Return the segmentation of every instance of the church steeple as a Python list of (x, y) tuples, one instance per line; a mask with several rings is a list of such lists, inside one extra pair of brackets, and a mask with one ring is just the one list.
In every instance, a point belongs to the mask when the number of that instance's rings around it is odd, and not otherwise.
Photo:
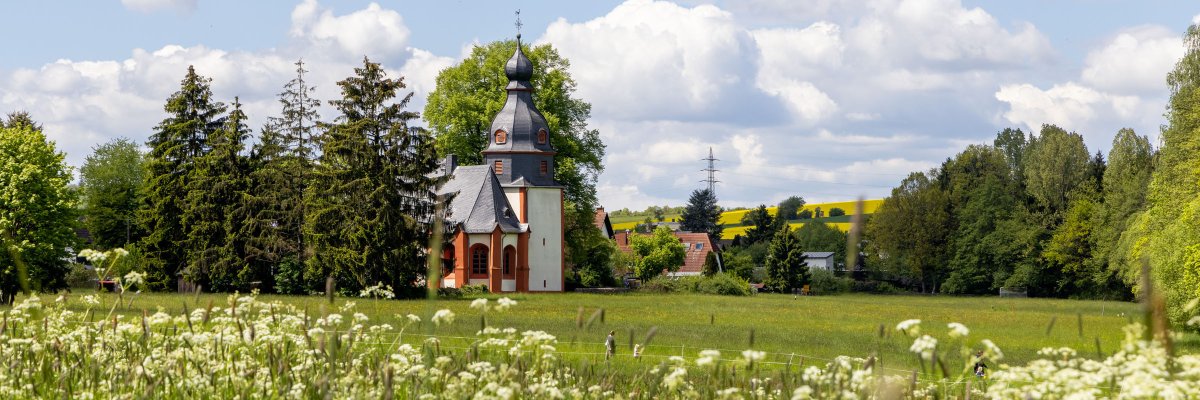
[(533, 98), (534, 88), (530, 82), (534, 71), (533, 64), (524, 54), (518, 32), (516, 50), (505, 66), (505, 75), (510, 80), (506, 88), (507, 98), (505, 104), (494, 118), (488, 132), (489, 146), (482, 152), (485, 162), (492, 167), (503, 186), (558, 186), (553, 177), (555, 152), (551, 144), (549, 128), (546, 119), (536, 108)]

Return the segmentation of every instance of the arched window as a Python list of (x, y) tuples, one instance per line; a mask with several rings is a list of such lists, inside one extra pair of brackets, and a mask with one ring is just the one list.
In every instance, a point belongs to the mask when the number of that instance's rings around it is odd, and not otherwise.
[(495, 131), (495, 142), (498, 144), (503, 144), (507, 142), (507, 135), (506, 131), (502, 130), (499, 130)]
[(502, 272), (504, 276), (509, 278), (513, 277), (516, 261), (516, 252), (513, 246), (509, 245), (504, 249), (503, 266)]
[(470, 274), (473, 276), (481, 275), (486, 276), (488, 273), (488, 250), (487, 246), (481, 244), (477, 244), (471, 247), (470, 264)]
[(537, 143), (540, 144), (546, 144), (548, 141), (548, 134), (546, 130), (544, 129), (539, 129), (538, 133), (537, 134)]
[(503, 165), (503, 161), (501, 160), (497, 160), (495, 161), (494, 162), (494, 172), (497, 174), (502, 174), (504, 171)]

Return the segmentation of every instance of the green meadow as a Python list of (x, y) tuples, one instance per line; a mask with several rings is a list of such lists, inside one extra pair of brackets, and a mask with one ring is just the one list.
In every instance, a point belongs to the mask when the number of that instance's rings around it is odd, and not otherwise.
[[(895, 295), (849, 295), (796, 297), (788, 295), (762, 294), (751, 297), (640, 293), (608, 294), (565, 293), (561, 294), (514, 294), (508, 297), (520, 303), (509, 311), (484, 314), (469, 307), (471, 299), (441, 300), (383, 300), (337, 297), (331, 306), (323, 296), (259, 296), (260, 301), (279, 301), (299, 306), (315, 317), (335, 311), (347, 302), (355, 302), (357, 311), (370, 317), (371, 323), (388, 323), (400, 327), (406, 314), (420, 315), (422, 323), (409, 328), (403, 341), (419, 342), (429, 335), (437, 335), (445, 350), (469, 349), (485, 317), (489, 326), (545, 331), (557, 337), (563, 358), (582, 362), (603, 359), (603, 342), (608, 331), (615, 331), (619, 345), (617, 364), (657, 362), (675, 354), (693, 358), (702, 349), (721, 349), (723, 357), (738, 358), (741, 351), (750, 348), (767, 352), (767, 361), (776, 365), (821, 365), (839, 355), (865, 358), (876, 354), (885, 369), (898, 374), (921, 367), (909, 349), (912, 339), (894, 330), (897, 323), (909, 319), (921, 319), (921, 331), (939, 338), (947, 365), (962, 365), (958, 350), (963, 342), (948, 337), (947, 323), (962, 322), (971, 330), (965, 344), (975, 349), (981, 339), (990, 339), (1005, 352), (1004, 364), (1023, 364), (1037, 357), (1036, 351), (1045, 347), (1072, 347), (1087, 357), (1107, 356), (1119, 348), (1123, 326), (1140, 318), (1139, 305), (1125, 302), (1036, 299)], [(172, 314), (212, 305), (225, 306), (229, 295), (216, 294), (191, 295), (147, 293), (124, 297), (132, 306), (118, 308), (117, 312), (140, 317), (143, 309), (153, 313), (160, 307)], [(450, 309), (458, 316), (452, 324), (435, 326), (428, 319), (439, 309)], [(67, 296), (68, 308), (82, 314), (86, 307), (79, 298), (90, 291)], [(631, 343), (645, 344), (643, 358), (631, 359)], [(1182, 347), (1195, 351), (1196, 339), (1189, 336), (1180, 342)], [(112, 304), (115, 296), (108, 293), (105, 304)]]

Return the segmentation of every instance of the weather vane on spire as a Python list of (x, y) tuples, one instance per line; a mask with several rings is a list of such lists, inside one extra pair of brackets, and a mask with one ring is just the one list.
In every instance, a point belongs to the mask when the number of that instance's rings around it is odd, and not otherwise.
[(523, 24), (521, 23), (520, 16), (520, 11), (519, 9), (515, 11), (516, 19), (515, 26), (517, 30), (517, 34), (519, 38), (520, 35), (520, 31)]

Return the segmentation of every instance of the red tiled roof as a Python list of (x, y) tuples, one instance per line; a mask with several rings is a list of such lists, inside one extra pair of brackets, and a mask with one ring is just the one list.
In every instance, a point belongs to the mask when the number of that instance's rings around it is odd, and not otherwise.
[[(701, 233), (676, 231), (674, 234), (682, 243), (686, 245), (684, 263), (678, 271), (680, 273), (698, 273), (702, 272), (705, 260), (708, 253), (713, 251), (713, 245), (706, 233)], [(619, 248), (622, 252), (629, 253), (632, 251), (628, 244), (628, 236), (638, 234), (622, 231), (615, 234), (615, 240)]]

